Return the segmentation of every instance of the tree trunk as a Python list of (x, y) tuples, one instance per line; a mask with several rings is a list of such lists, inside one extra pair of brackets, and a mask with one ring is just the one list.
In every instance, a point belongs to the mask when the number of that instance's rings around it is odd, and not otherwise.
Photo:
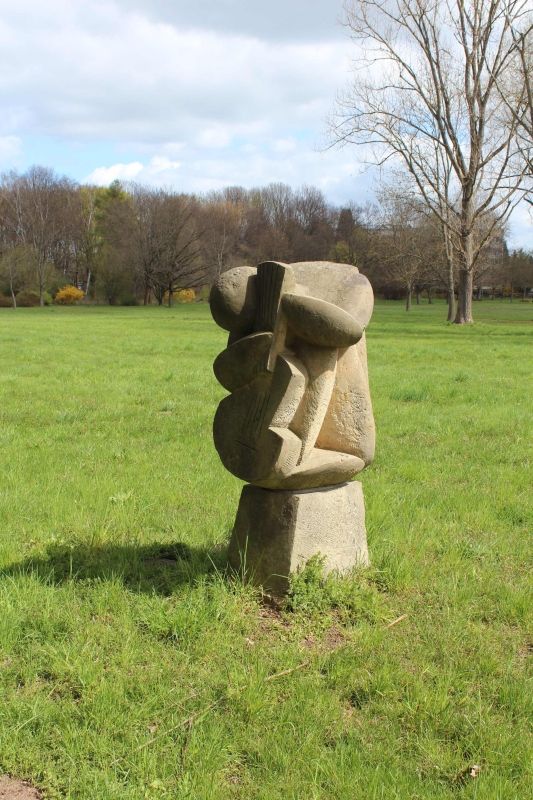
[(416, 295), (416, 305), (419, 305), (420, 303), (420, 290), (418, 286), (417, 286), (415, 291)]
[(37, 263), (37, 273), (39, 293), (39, 304), (42, 308), (44, 305), (45, 278), (45, 263), (44, 259), (41, 263), (40, 257)]
[(412, 303), (412, 287), (408, 285), (407, 289), (406, 302), (405, 308), (407, 312), (410, 311)]
[(511, 282), (510, 291), (510, 300), (511, 304), (513, 302), (513, 298), (514, 288), (512, 283)]
[(456, 309), (455, 292), (453, 287), (448, 289), (448, 294), (447, 298), (448, 306), (447, 321), (452, 323), (455, 319), (456, 313)]
[(85, 297), (88, 297), (90, 287), (91, 279), (92, 276), (91, 269), (89, 269), (87, 275), (86, 287), (85, 292)]
[(456, 314), (455, 293), (455, 283), (454, 264), (452, 255), (447, 252), (447, 264), (448, 268), (447, 277), (447, 299), (448, 305), (447, 322), (453, 322)]
[(431, 288), (428, 287), (427, 290), (428, 304), (432, 304), (433, 301), (432, 300)]
[(463, 199), (462, 210), (462, 219), (461, 242), (460, 241), (458, 296), (457, 310), (454, 322), (456, 324), (468, 324), (473, 323), (472, 309), (473, 287), (474, 247), (472, 228), (472, 196), (468, 196)]
[(12, 305), (13, 309), (16, 309), (17, 308), (16, 297), (15, 293), (13, 289), (13, 288), (12, 284), (10, 287), (10, 291), (12, 300)]
[(44, 294), (45, 288), (44, 273), (45, 269), (44, 264), (39, 267), (37, 272), (38, 276), (39, 288), (39, 304), (42, 308), (44, 305)]
[(168, 288), (168, 307), (171, 308), (172, 306), (172, 288), (171, 284)]
[(455, 324), (468, 324), (473, 323), (472, 308), (473, 282), (473, 276), (472, 271), (461, 268), (459, 272), (458, 295), (458, 299), (456, 315), (454, 320)]

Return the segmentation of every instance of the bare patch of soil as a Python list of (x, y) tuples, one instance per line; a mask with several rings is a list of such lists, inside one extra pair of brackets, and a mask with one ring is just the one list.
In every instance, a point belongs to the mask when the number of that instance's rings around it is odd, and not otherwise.
[(42, 800), (42, 795), (37, 789), (27, 782), (6, 776), (0, 776), (0, 800)]
[(347, 639), (346, 635), (338, 627), (334, 626), (326, 631), (323, 635), (319, 636), (311, 634), (305, 637), (301, 643), (302, 647), (313, 650), (316, 649), (326, 652), (332, 652), (338, 649), (346, 643)]
[(533, 641), (529, 641), (519, 648), (518, 654), (520, 658), (525, 659), (533, 655)]
[(261, 604), (260, 615), (263, 617), (275, 617), (280, 618), (283, 606), (283, 600), (273, 595), (263, 593), (261, 599)]
[(333, 651), (339, 648), (345, 644), (346, 640), (346, 635), (339, 628), (334, 626), (327, 631), (324, 640), (324, 644), (327, 650)]
[(265, 631), (269, 631), (273, 629), (286, 628), (290, 628), (290, 623), (288, 619), (283, 616), (281, 606), (277, 606), (268, 602), (263, 602), (259, 609), (259, 624), (261, 629)]

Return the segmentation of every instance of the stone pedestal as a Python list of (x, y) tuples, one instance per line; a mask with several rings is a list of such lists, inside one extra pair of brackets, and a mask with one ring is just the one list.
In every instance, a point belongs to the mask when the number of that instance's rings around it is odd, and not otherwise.
[(248, 485), (243, 488), (229, 550), (229, 564), (249, 580), (276, 594), (285, 593), (288, 587), (288, 576), (304, 566), (313, 555), (320, 554), (324, 557), (324, 572), (337, 571), (344, 574), (358, 564), (368, 565), (363, 491), (360, 482), (351, 482), (329, 487), (297, 491), (271, 490)]

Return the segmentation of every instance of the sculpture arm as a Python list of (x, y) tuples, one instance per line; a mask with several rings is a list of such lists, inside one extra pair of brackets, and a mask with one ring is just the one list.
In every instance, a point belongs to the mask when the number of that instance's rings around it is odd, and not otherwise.
[(336, 305), (315, 297), (287, 293), (282, 297), (281, 306), (289, 327), (297, 337), (310, 344), (321, 347), (338, 348), (344, 348), (356, 343), (362, 338), (363, 328), (351, 314)]

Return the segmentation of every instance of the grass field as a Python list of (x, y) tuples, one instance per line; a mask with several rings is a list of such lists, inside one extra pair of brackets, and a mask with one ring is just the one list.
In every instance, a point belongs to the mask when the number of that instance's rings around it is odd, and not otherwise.
[(363, 475), (372, 566), (366, 573), (320, 587), (312, 570), (296, 582), (290, 607), (274, 611), (252, 590), (224, 574), (224, 551), (238, 501), (240, 484), (221, 467), (211, 442), (211, 420), (222, 391), (213, 378), (210, 364), (225, 342), (204, 306), (161, 308), (0, 309), (0, 771), (32, 780), (48, 799), (105, 800), (227, 800), (416, 800), (463, 798), (510, 800), (532, 797), (530, 729), (533, 693), (527, 677), (531, 652), (531, 583), (533, 379), (533, 304), (484, 302), (475, 305), (476, 326), (464, 328), (445, 325), (443, 304), (416, 306), (408, 316), (397, 303), (378, 305), (368, 334), (370, 373), (378, 435), (377, 460)]

